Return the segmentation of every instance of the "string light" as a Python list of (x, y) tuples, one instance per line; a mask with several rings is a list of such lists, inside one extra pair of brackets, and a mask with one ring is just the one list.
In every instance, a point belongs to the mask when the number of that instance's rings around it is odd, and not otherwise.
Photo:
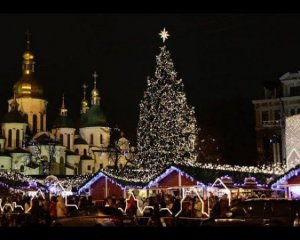
[(299, 139), (300, 131), (300, 115), (295, 115), (286, 118), (285, 137), (286, 141), (286, 145), (287, 165), (287, 170), (288, 170), (294, 167), (300, 163), (300, 153), (299, 155), (300, 149), (300, 143)]

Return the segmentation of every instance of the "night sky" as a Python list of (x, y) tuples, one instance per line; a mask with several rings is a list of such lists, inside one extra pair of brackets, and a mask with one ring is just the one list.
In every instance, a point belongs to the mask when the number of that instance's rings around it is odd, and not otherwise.
[(250, 100), (263, 98), (263, 81), (276, 80), (286, 72), (294, 72), (300, 70), (300, 15), (282, 15), (202, 14), (83, 14), (24, 15), (0, 15), (1, 36), (0, 41), (1, 53), (0, 82), (0, 116), (7, 112), (7, 101), (12, 95), (13, 84), (21, 77), (22, 55), (25, 49), (25, 33), (28, 28), (32, 34), (31, 48), (36, 58), (36, 73), (38, 81), (42, 83), (48, 104), (48, 129), (58, 113), (64, 91), (69, 114), (75, 122), (78, 119), (82, 97), (82, 83), (88, 83), (88, 96), (92, 88), (92, 73), (96, 70), (99, 76), (97, 85), (101, 96), (101, 105), (107, 116), (111, 126), (118, 125), (130, 140), (135, 141), (140, 101), (146, 86), (146, 77), (155, 73), (155, 58), (162, 43), (158, 34), (165, 26), (171, 35), (166, 45), (170, 51), (179, 77), (183, 79), (189, 104), (195, 106), (199, 126), (207, 133), (215, 137), (223, 152), (224, 159), (230, 164), (255, 164), (256, 157), (254, 121), (254, 108)]

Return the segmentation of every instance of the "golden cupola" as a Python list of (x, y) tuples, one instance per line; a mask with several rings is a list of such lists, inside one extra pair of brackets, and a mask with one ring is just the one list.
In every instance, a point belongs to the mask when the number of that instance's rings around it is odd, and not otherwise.
[(34, 57), (33, 53), (29, 50), (29, 46), (30, 42), (27, 38), (27, 48), (24, 54), (23, 53), (23, 58), (22, 77), (15, 83), (14, 87), (14, 91), (16, 95), (17, 98), (27, 97), (38, 98), (42, 98), (43, 94), (43, 89), (41, 85), (36, 81), (34, 74)]
[(86, 91), (87, 85), (84, 83), (82, 87), (83, 89), (83, 98), (81, 102), (81, 114), (83, 114), (87, 113), (87, 112), (89, 109), (88, 102), (86, 98)]
[(98, 76), (96, 72), (95, 71), (93, 75), (92, 75), (94, 79), (94, 88), (91, 92), (91, 105), (100, 105), (100, 99), (99, 92), (96, 85), (96, 80)]

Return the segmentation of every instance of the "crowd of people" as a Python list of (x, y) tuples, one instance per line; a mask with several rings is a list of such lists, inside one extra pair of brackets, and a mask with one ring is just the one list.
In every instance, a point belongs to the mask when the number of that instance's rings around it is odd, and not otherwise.
[(68, 213), (76, 209), (76, 207), (80, 209), (93, 204), (91, 197), (81, 196), (68, 196), (68, 205), (72, 206), (66, 206), (65, 202), (65, 198), (60, 195), (56, 196), (52, 196), (50, 198), (49, 194), (41, 195), (35, 197), (31, 197), (27, 195), (17, 194), (11, 196), (2, 198), (0, 213), (0, 226), (14, 227), (21, 226), (27, 226), (42, 225), (49, 226), (53, 220), (57, 218), (61, 218), (66, 217)]
[(203, 215), (204, 212), (209, 212), (211, 217), (225, 217), (230, 208), (237, 202), (242, 200), (239, 198), (235, 199), (233, 195), (230, 207), (228, 195), (226, 193), (219, 197), (211, 192), (206, 199), (201, 199), (196, 195), (186, 195), (183, 200), (179, 191), (167, 192), (161, 192), (152, 194), (148, 197), (140, 197), (137, 193), (134, 197), (131, 193), (125, 199), (122, 195), (118, 197), (114, 195), (108, 197), (100, 202), (92, 202), (91, 196), (68, 196), (68, 206), (65, 205), (66, 201), (61, 195), (49, 197), (49, 194), (42, 194), (33, 198), (27, 195), (17, 194), (2, 198), (0, 213), (0, 226), (11, 226), (42, 225), (49, 226), (54, 219), (66, 217), (71, 212), (76, 209), (81, 209), (87, 206), (97, 205), (119, 209), (124, 213), (135, 218), (142, 217), (147, 217), (149, 220), (148, 225), (161, 225), (161, 219), (165, 217), (200, 218), (208, 217)]

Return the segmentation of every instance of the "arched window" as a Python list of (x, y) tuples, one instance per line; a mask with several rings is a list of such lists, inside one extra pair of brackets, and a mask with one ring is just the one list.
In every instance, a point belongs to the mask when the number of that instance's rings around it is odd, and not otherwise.
[(34, 134), (37, 132), (37, 116), (35, 113), (33, 116), (33, 126), (32, 130)]
[(87, 153), (87, 150), (85, 148), (84, 150), (84, 154), (86, 157)]
[(40, 117), (40, 130), (43, 131), (44, 131), (44, 126), (43, 115), (41, 112)]
[(104, 168), (103, 167), (103, 164), (100, 164), (100, 169)]
[(24, 172), (24, 165), (21, 165), (20, 168), (20, 172)]
[(67, 134), (67, 148), (70, 149), (71, 140), (70, 139), (70, 134)]
[(63, 134), (60, 134), (60, 142), (63, 146)]
[(101, 133), (100, 136), (100, 144), (103, 144), (103, 137)]
[(25, 113), (24, 116), (26, 120), (27, 124), (28, 122), (28, 114)]
[(20, 144), (19, 146), (20, 140), (20, 131), (18, 128), (16, 131), (16, 148), (19, 148)]
[(75, 148), (75, 153), (78, 154), (79, 154), (79, 152), (78, 147), (76, 150)]
[(92, 133), (90, 136), (90, 144), (93, 144), (94, 137)]
[(12, 131), (13, 130), (9, 129), (8, 134), (8, 147), (11, 147), (12, 145)]

